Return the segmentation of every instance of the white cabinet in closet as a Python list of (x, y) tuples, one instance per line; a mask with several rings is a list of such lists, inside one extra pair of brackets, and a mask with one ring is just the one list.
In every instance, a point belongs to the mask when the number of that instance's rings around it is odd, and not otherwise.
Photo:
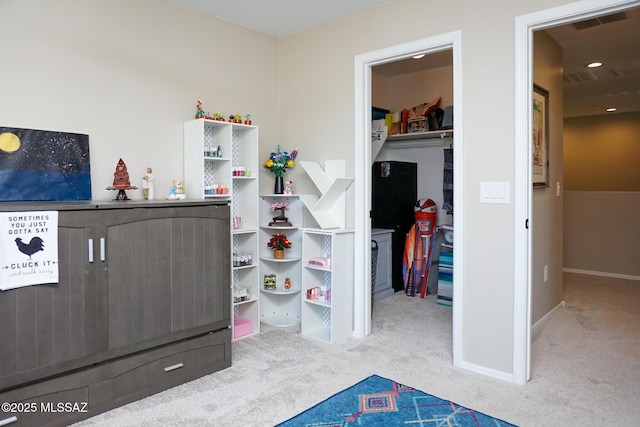
[(394, 290), (392, 286), (392, 237), (393, 229), (371, 229), (371, 238), (377, 245), (377, 259), (376, 266), (375, 283), (372, 283), (372, 298), (376, 301), (385, 298), (394, 294)]

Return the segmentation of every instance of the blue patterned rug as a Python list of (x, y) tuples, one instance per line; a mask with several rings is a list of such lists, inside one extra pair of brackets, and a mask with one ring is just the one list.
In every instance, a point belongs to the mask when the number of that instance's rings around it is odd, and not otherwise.
[(374, 375), (342, 391), (275, 427), (326, 427), (371, 426), (389, 427), (407, 425), (428, 426), (467, 427), (501, 426), (507, 427), (514, 425), (428, 394), (385, 378)]

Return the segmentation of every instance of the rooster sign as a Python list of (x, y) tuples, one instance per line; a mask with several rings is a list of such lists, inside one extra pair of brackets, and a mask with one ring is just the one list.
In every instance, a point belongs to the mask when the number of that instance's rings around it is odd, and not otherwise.
[(37, 236), (32, 238), (28, 244), (24, 243), (21, 238), (16, 238), (15, 241), (19, 251), (27, 255), (31, 260), (31, 256), (37, 252), (44, 250), (44, 241), (39, 237)]
[(58, 211), (34, 211), (32, 212), (0, 212), (0, 290), (4, 291), (10, 289), (32, 285), (58, 283), (59, 276), (58, 265)]

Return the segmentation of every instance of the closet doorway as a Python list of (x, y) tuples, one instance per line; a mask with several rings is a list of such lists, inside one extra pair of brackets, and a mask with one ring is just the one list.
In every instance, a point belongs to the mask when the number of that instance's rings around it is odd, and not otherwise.
[[(462, 164), (462, 154), (461, 64), (461, 32), (454, 32), (416, 41), (361, 55), (355, 56), (355, 99), (356, 143), (355, 152), (364, 154), (356, 162), (356, 193), (355, 197), (356, 215), (356, 242), (371, 242), (370, 216), (371, 202), (371, 172), (373, 157), (371, 140), (372, 100), (372, 68), (379, 66), (409, 59), (418, 54), (429, 55), (449, 51), (453, 67), (453, 115), (458, 130), (453, 134), (454, 164)], [(354, 298), (354, 336), (363, 337), (371, 333), (371, 253), (369, 245), (359, 245), (356, 249), (354, 274), (356, 287)], [(454, 239), (454, 279), (453, 328), (452, 332), (454, 365), (459, 366), (461, 362), (461, 309), (456, 302), (460, 302), (464, 286), (461, 249), (457, 248), (455, 242), (460, 241), (463, 234), (462, 223), (454, 217), (453, 224), (456, 231)], [(454, 205), (457, 211), (462, 208), (462, 168), (454, 168)]]
[[(373, 297), (377, 301), (398, 292), (405, 293), (404, 279), (408, 280), (409, 295), (421, 295), (426, 282), (428, 270), (422, 266), (427, 264), (429, 237), (437, 226), (453, 226), (452, 171), (446, 171), (448, 191), (444, 191), (445, 165), (452, 166), (452, 145), (453, 65), (452, 51), (450, 49), (383, 64), (372, 67), (372, 83), (371, 96), (373, 108), (372, 139), (372, 198), (371, 221), (373, 240), (382, 242), (377, 252), (378, 272)], [(406, 279), (403, 273), (403, 258), (406, 237), (416, 222), (414, 214), (419, 204), (421, 206), (431, 199), (435, 205), (428, 209), (436, 210), (437, 218), (434, 224), (423, 220), (422, 239), (417, 232), (415, 254), (420, 259)], [(437, 262), (440, 252), (436, 250), (433, 258), (436, 274), (429, 274), (429, 295), (424, 296), (429, 300), (437, 300)], [(446, 304), (450, 294), (450, 288), (442, 286), (441, 303)], [(440, 248), (442, 239), (439, 232), (439, 242), (435, 247)], [(387, 267), (390, 259), (392, 268)]]

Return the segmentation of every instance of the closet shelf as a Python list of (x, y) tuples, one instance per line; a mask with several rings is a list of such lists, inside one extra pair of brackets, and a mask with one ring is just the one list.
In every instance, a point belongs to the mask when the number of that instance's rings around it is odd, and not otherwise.
[(385, 147), (389, 149), (398, 148), (407, 148), (429, 146), (450, 146), (452, 142), (453, 129), (448, 129), (446, 130), (442, 130), (410, 133), (390, 135), (387, 139), (385, 145)]
[(431, 139), (440, 138), (442, 139), (451, 137), (453, 133), (453, 129), (446, 129), (444, 130), (439, 130), (423, 132), (418, 132), (399, 134), (390, 135), (387, 139), (387, 141), (402, 141), (406, 140), (427, 139)]
[(372, 160), (376, 158), (384, 146), (387, 149), (397, 149), (427, 147), (452, 147), (452, 141), (453, 129), (399, 134), (392, 135), (385, 139), (380, 139), (372, 138)]

